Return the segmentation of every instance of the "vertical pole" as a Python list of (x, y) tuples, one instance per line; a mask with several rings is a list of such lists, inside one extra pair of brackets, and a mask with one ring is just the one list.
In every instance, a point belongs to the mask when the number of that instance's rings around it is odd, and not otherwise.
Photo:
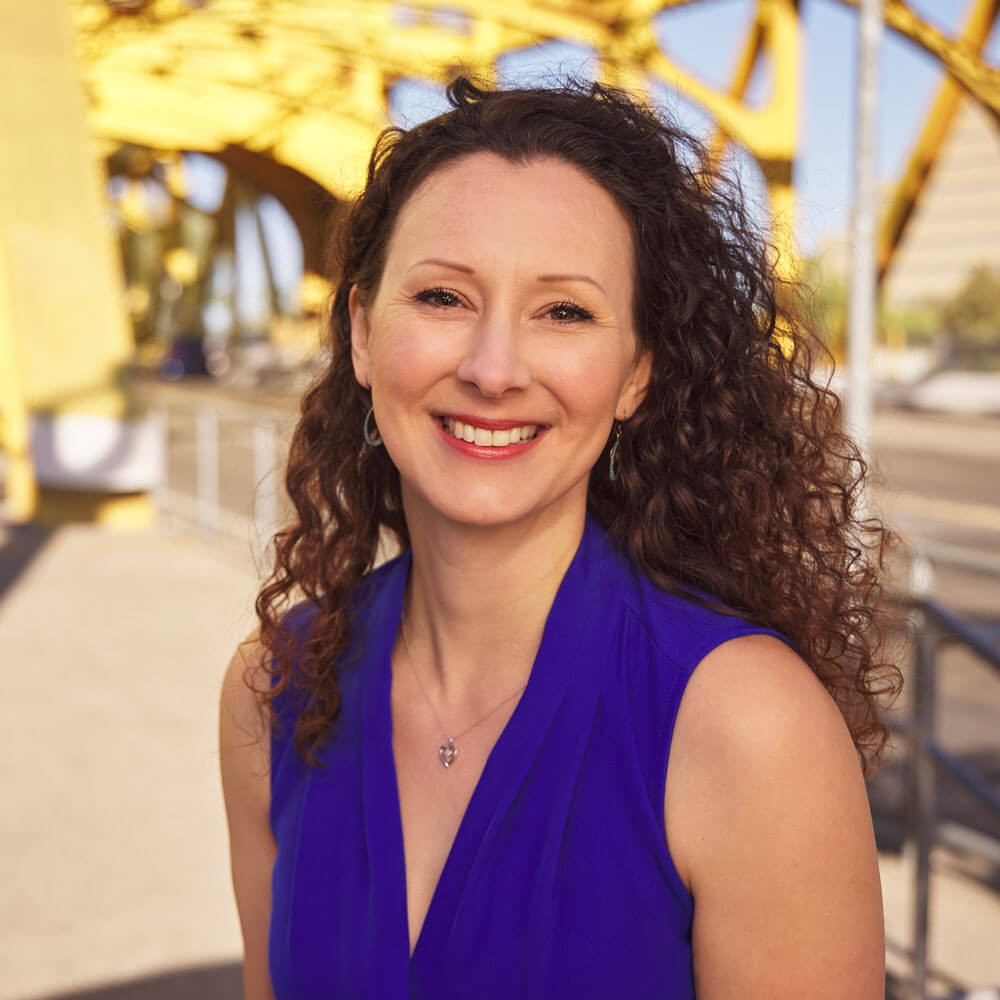
[(910, 828), (908, 835), (914, 843), (915, 879), (912, 976), (910, 987), (910, 1000), (925, 1000), (928, 958), (928, 936), (930, 897), (930, 856), (935, 834), (935, 763), (930, 751), (934, 738), (935, 702), (935, 639), (925, 614), (920, 616), (914, 675), (915, 695), (913, 741), (911, 751), (910, 784)]
[(860, 0), (858, 20), (858, 62), (856, 104), (854, 193), (855, 201), (852, 225), (852, 262), (849, 301), (847, 356), (848, 362), (846, 412), (848, 428), (866, 459), (870, 458), (872, 396), (871, 359), (876, 317), (877, 268), (876, 263), (878, 96), (878, 66), (880, 43), (884, 28), (883, 0)]
[(260, 246), (267, 284), (269, 304), (272, 319), (281, 314), (278, 290), (273, 264), (272, 251), (263, 222), (261, 201), (258, 197), (253, 206), (253, 211), (258, 241)]
[(231, 307), (233, 316), (232, 337), (237, 345), (242, 345), (245, 332), (241, 310), (241, 306), (245, 293), (245, 277), (241, 272), (241, 256), (239, 249), (241, 242), (241, 212), (247, 202), (243, 183), (240, 177), (230, 173), (229, 184), (232, 197), (231, 207), (232, 217), (231, 243), (232, 257)]
[(204, 406), (198, 409), (196, 432), (197, 489), (199, 512), (199, 523), (203, 533), (208, 536), (216, 536), (219, 530), (219, 464), (218, 441), (218, 414), (212, 407)]

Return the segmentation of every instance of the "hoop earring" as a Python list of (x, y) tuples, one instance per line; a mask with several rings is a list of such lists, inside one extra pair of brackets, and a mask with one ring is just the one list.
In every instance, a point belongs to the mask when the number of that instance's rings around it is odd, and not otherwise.
[(614, 440), (610, 451), (608, 476), (610, 481), (614, 482), (617, 478), (617, 467), (620, 455), (620, 445), (622, 429), (622, 424), (616, 421), (616, 427), (614, 433)]
[(382, 445), (382, 438), (377, 427), (372, 423), (374, 430), (373, 434), (369, 426), (372, 421), (373, 413), (373, 407), (370, 407), (365, 417), (363, 428), (363, 432), (365, 443), (372, 448)]

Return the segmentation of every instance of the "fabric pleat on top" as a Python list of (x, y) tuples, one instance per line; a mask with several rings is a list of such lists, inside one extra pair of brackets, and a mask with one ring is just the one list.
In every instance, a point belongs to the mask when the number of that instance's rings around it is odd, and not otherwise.
[[(277, 701), (282, 724), (272, 733), (271, 822), (277, 843), (269, 948), (271, 976), (277, 1000), (370, 998), (434, 1000), (512, 998), (694, 998), (690, 935), (694, 905), (672, 862), (666, 843), (663, 810), (668, 753), (680, 700), (692, 670), (711, 649), (730, 638), (772, 630), (712, 611), (656, 588), (616, 548), (596, 519), (588, 514), (581, 541), (554, 599), (527, 685), (486, 761), (447, 858), (411, 958), (409, 948), (402, 825), (392, 744), (391, 653), (399, 626), (410, 563), (409, 549), (371, 574), (356, 596), (357, 624), (337, 666), (342, 698), (340, 717), (320, 755), (321, 767), (306, 767), (293, 749), (294, 709), (287, 694)], [(307, 634), (316, 607), (301, 603), (290, 611), (288, 621), (299, 640)]]

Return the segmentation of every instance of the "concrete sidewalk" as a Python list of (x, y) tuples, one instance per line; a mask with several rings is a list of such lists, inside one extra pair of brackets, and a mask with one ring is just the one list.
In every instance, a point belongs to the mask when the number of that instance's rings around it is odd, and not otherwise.
[[(0, 543), (0, 695), (5, 751), (0, 757), (4, 805), (0, 819), (0, 969), (0, 998), (63, 997), (133, 979), (188, 970), (186, 979), (167, 976), (147, 990), (85, 993), (93, 997), (218, 997), (239, 995), (239, 931), (230, 891), (225, 823), (218, 776), (217, 707), (221, 676), (238, 641), (250, 630), (255, 578), (250, 568), (196, 543), (154, 535), (120, 535), (85, 526), (69, 526), (49, 535), (37, 529), (6, 529)], [(198, 982), (213, 983), (210, 993), (190, 987)]]
[[(238, 640), (251, 628), (256, 577), (248, 559), (185, 536), (121, 535), (81, 525), (58, 530), (0, 529), (0, 708), (6, 743), (0, 766), (5, 798), (0, 825), (0, 884), (4, 885), (0, 925), (0, 1000), (49, 997), (64, 1000), (155, 1000), (176, 997), (204, 1000), (239, 996), (239, 933), (231, 895), (216, 746), (217, 693), (221, 675)], [(939, 851), (932, 887), (931, 952), (936, 996), (1000, 984), (1000, 894), (983, 878)], [(890, 971), (903, 975), (912, 919), (910, 865), (896, 852), (881, 854)]]

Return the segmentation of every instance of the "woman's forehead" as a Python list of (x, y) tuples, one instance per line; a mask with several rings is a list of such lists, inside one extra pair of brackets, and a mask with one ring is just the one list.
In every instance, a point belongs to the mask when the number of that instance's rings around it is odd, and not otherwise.
[(493, 260), (508, 267), (514, 260), (531, 269), (544, 263), (548, 271), (555, 267), (598, 268), (611, 280), (613, 271), (631, 270), (631, 228), (611, 195), (585, 172), (563, 160), (550, 157), (516, 165), (495, 154), (477, 152), (439, 169), (418, 185), (399, 211), (389, 251), (397, 266), (407, 270), (419, 259), (430, 257), (454, 259), (455, 255), (479, 257), (483, 266)]

